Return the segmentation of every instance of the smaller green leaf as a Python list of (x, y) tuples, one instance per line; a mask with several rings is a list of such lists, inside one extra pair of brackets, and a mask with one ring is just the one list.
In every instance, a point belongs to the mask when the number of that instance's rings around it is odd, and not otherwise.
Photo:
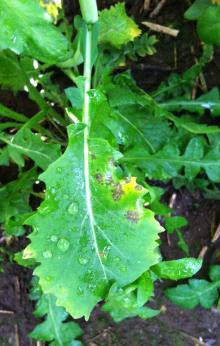
[(23, 254), (23, 252), (17, 252), (14, 256), (14, 260), (18, 265), (29, 268), (33, 268), (37, 265), (36, 264), (35, 260), (30, 258), (26, 259), (24, 259)]
[(199, 18), (198, 21), (197, 26), (197, 30), (201, 40), (209, 44), (213, 44), (220, 45), (220, 7), (218, 6), (210, 6), (205, 10)]
[(40, 299), (37, 304), (35, 312), (35, 316), (39, 318), (46, 316), (45, 321), (36, 326), (34, 330), (29, 334), (31, 338), (38, 340), (45, 341), (53, 341), (51, 345), (59, 345), (57, 346), (66, 345), (72, 345), (71, 343), (76, 338), (81, 335), (82, 332), (80, 327), (76, 323), (72, 322), (65, 322), (68, 315), (63, 308), (56, 306), (55, 298), (50, 295), (42, 295)]
[(178, 260), (164, 261), (158, 264), (153, 266), (151, 269), (158, 277), (163, 279), (178, 280), (191, 277), (197, 273), (200, 269), (202, 265), (202, 261), (201, 259), (189, 258), (184, 258)]
[(210, 278), (213, 282), (220, 281), (220, 265), (212, 265), (210, 266), (209, 275)]
[(176, 230), (181, 228), (187, 226), (188, 222), (185, 217), (179, 216), (174, 216), (172, 217), (168, 217), (165, 222), (165, 227), (168, 232), (168, 233), (172, 233)]
[(24, 229), (23, 225), (24, 221), (28, 217), (32, 215), (32, 210), (29, 204), (29, 198), (32, 191), (32, 187), (37, 175), (36, 169), (33, 169), (20, 174), (17, 180), (15, 180), (7, 184), (0, 188), (0, 223), (7, 235), (20, 235), (24, 233)]
[[(16, 54), (10, 51), (0, 51), (0, 85), (5, 89), (11, 89), (14, 91), (23, 90), (25, 85), (23, 74), (21, 71)], [(23, 58), (22, 61), (26, 73), (29, 78), (37, 78), (37, 73), (33, 66), (33, 63), (31, 59), (27, 58)]]
[(142, 275), (142, 277), (138, 280), (137, 293), (137, 302), (138, 306), (142, 306), (153, 296), (154, 290), (153, 282), (152, 280), (149, 272), (147, 272)]
[(185, 13), (184, 16), (186, 19), (191, 20), (197, 20), (207, 8), (211, 6), (210, 0), (196, 0)]
[(119, 3), (114, 6), (111, 6), (110, 9), (106, 9), (100, 12), (99, 20), (100, 24), (99, 43), (107, 43), (112, 45), (118, 48), (124, 45), (133, 40), (141, 34), (141, 31), (133, 20), (127, 16), (125, 9), (125, 5), (123, 3)]
[(20, 129), (14, 137), (10, 137), (3, 135), (0, 136), (0, 140), (7, 144), (7, 150), (9, 155), (15, 163), (22, 167), (24, 166), (24, 156), (30, 157), (38, 166), (44, 170), (48, 167), (48, 165), (57, 159), (60, 155), (60, 145), (51, 143), (46, 143), (40, 138), (38, 134), (34, 134), (30, 129), (24, 127), (24, 128)]
[(218, 288), (219, 282), (211, 283), (205, 280), (189, 279), (189, 285), (180, 285), (174, 288), (170, 288), (166, 290), (166, 296), (174, 303), (184, 308), (193, 308), (200, 304), (203, 308), (210, 308), (214, 303), (218, 297)]
[(143, 306), (139, 306), (137, 302), (137, 298), (135, 293), (136, 287), (135, 285), (131, 285), (124, 288), (118, 288), (115, 283), (111, 288), (107, 297), (106, 302), (103, 307), (103, 311), (109, 312), (115, 322), (119, 322), (126, 318), (137, 316), (141, 317), (143, 319), (151, 318), (159, 314), (159, 310), (154, 310), (148, 307)]

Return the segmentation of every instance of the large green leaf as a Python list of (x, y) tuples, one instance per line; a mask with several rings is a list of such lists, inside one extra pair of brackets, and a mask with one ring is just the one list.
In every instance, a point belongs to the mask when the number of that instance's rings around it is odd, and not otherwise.
[[(53, 294), (57, 299), (57, 304), (65, 307), (70, 314), (77, 318), (83, 316), (88, 318), (91, 311), (97, 302), (104, 298), (110, 286), (115, 282), (119, 287), (130, 284), (152, 266), (160, 261), (160, 256), (158, 250), (158, 234), (162, 229), (151, 211), (143, 208), (143, 196), (147, 191), (137, 184), (134, 178), (122, 181), (117, 178), (117, 168), (115, 162), (119, 156), (104, 139), (91, 139), (89, 143), (89, 150), (84, 139), (84, 125), (78, 124), (69, 126), (69, 144), (66, 151), (60, 159), (53, 163), (41, 177), (47, 186), (46, 199), (41, 205), (37, 213), (27, 221), (34, 227), (34, 232), (30, 235), (31, 243), (25, 250), (25, 257), (34, 257), (39, 264), (35, 272), (39, 279), (44, 292)], [(89, 160), (89, 173), (86, 165), (84, 160)]]
[(128, 42), (132, 41), (141, 34), (141, 31), (133, 20), (127, 16), (125, 9), (125, 5), (123, 3), (119, 3), (114, 6), (111, 6), (110, 9), (106, 9), (100, 12), (100, 26), (99, 43), (107, 43), (112, 45), (118, 48), (123, 45), (127, 44)]
[(1, 0), (0, 5), (0, 25), (1, 29), (0, 38), (0, 50), (9, 49), (18, 54), (25, 54), (35, 58), (46, 63), (52, 64), (64, 61), (69, 57), (68, 46), (68, 41), (51, 22), (51, 19), (43, 8), (41, 8), (38, 0), (15, 0), (11, 1), (5, 0)]

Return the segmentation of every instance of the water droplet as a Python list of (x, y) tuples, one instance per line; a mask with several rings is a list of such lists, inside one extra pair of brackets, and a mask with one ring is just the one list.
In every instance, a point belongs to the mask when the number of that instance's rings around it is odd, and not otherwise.
[(67, 251), (70, 245), (70, 243), (67, 239), (63, 238), (62, 238), (58, 241), (57, 246), (58, 247), (60, 251), (65, 252)]
[(127, 271), (127, 267), (123, 266), (119, 268), (121, 272), (126, 272)]
[(52, 212), (53, 209), (51, 205), (44, 205), (46, 206), (41, 205), (38, 210), (41, 215), (47, 215), (51, 212)]
[(52, 276), (49, 276), (49, 275), (45, 277), (45, 279), (46, 281), (51, 282), (52, 280)]
[(56, 235), (52, 235), (50, 238), (51, 241), (53, 242), (57, 242), (58, 241), (58, 237)]
[(85, 258), (81, 256), (79, 256), (78, 261), (81, 265), (84, 265), (88, 263), (88, 259)]
[(111, 249), (111, 246), (105, 246), (102, 253), (103, 253), (104, 260), (105, 258), (106, 260)]
[(52, 194), (55, 194), (56, 192), (56, 188), (55, 187), (51, 187), (50, 191), (51, 191)]
[(61, 173), (62, 172), (62, 168), (61, 167), (57, 167), (56, 171), (59, 173)]
[(113, 260), (114, 263), (119, 263), (120, 261), (120, 257), (115, 257)]
[(88, 288), (90, 291), (94, 292), (97, 286), (94, 284), (90, 284), (89, 283)]
[(68, 213), (72, 215), (75, 215), (78, 211), (78, 207), (77, 203), (74, 202), (70, 204), (68, 208)]
[(43, 252), (43, 257), (46, 259), (48, 259), (52, 257), (52, 252), (49, 250), (47, 250)]
[(82, 287), (78, 286), (77, 291), (77, 295), (79, 296), (83, 295), (84, 291)]

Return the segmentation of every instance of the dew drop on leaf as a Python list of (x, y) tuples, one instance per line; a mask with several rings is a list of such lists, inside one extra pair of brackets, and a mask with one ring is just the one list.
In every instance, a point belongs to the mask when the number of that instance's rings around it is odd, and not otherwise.
[(79, 263), (83, 265), (87, 264), (88, 260), (85, 258), (81, 256), (79, 256), (78, 261)]
[(119, 263), (120, 261), (120, 257), (115, 257), (113, 260), (114, 263)]
[(94, 284), (89, 284), (88, 287), (89, 290), (93, 292), (94, 290), (95, 292), (96, 286), (95, 284)]
[(83, 295), (84, 291), (82, 287), (78, 286), (77, 291), (77, 295), (79, 296)]
[(73, 215), (77, 214), (78, 210), (78, 204), (74, 202), (70, 204), (68, 208), (68, 213), (72, 215)]
[(52, 194), (55, 194), (56, 192), (56, 188), (55, 187), (51, 187), (50, 191), (51, 191)]
[(52, 213), (52, 207), (48, 205), (44, 205), (46, 206), (40, 206), (40, 208), (38, 210), (41, 215), (48, 215), (51, 211)]
[(119, 268), (121, 272), (126, 272), (127, 271), (127, 267), (123, 266)]
[(63, 238), (62, 238), (58, 241), (57, 245), (58, 249), (63, 252), (66, 252), (68, 249), (70, 245), (70, 243), (67, 239)]
[(52, 252), (49, 250), (47, 250), (43, 252), (43, 257), (46, 259), (48, 259), (52, 257)]
[(52, 280), (52, 276), (49, 276), (49, 275), (45, 277), (45, 279), (47, 282), (51, 282)]
[(56, 235), (52, 235), (50, 238), (51, 241), (53, 242), (57, 242), (58, 241), (58, 237)]

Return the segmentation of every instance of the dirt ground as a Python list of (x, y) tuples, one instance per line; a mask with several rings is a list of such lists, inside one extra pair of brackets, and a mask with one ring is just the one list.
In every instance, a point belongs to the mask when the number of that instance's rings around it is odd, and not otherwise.
[[(128, 319), (118, 324), (114, 323), (108, 315), (102, 312), (99, 305), (94, 311), (89, 322), (79, 321), (84, 331), (82, 340), (86, 346), (197, 346), (201, 345), (208, 346), (220, 346), (220, 312), (215, 309), (209, 310), (198, 308), (191, 310), (183, 310), (171, 304), (162, 294), (162, 288), (167, 287), (170, 283), (157, 284), (155, 298), (152, 302), (152, 306), (161, 309), (161, 314), (153, 319), (144, 321), (138, 318)], [(141, 12), (144, 0), (126, 1), (128, 12), (135, 17), (139, 23), (143, 20), (150, 20), (167, 26), (171, 25), (180, 30), (179, 36), (175, 38), (166, 35), (158, 34), (157, 55), (145, 58), (130, 66), (133, 74), (138, 84), (147, 91), (151, 91), (173, 72), (182, 73), (185, 69), (193, 64), (201, 49), (200, 44), (196, 36), (194, 24), (186, 22), (182, 16), (190, 1), (167, 0), (158, 15), (154, 19), (148, 18), (159, 2), (152, 0), (148, 13)], [(32, 314), (34, 307), (28, 298), (28, 294), (30, 287), (31, 272), (11, 262), (6, 264), (4, 273), (0, 273), (0, 346), (36, 346), (36, 344), (28, 338), (28, 334), (34, 326), (36, 321)], [(205, 199), (199, 191), (192, 194), (185, 189), (174, 191), (173, 187), (168, 186), (165, 198), (167, 204), (175, 192), (174, 215), (183, 215), (188, 219), (189, 225), (182, 231), (189, 246), (191, 256), (198, 256), (203, 246), (209, 246), (210, 250), (203, 269), (199, 275), (206, 279), (207, 273), (207, 264), (219, 261), (216, 253), (218, 249), (210, 247), (212, 237), (219, 223), (220, 217), (219, 206), (220, 202)], [(32, 102), (26, 100), (26, 95), (22, 92), (15, 98), (11, 93), (1, 92), (0, 101), (18, 111), (28, 114), (32, 114), (36, 111)], [(208, 88), (215, 85), (219, 85), (220, 75), (220, 52), (216, 52), (214, 60), (206, 67), (204, 75)], [(178, 247), (176, 237), (172, 235), (168, 240), (164, 233), (162, 237), (163, 243), (161, 251), (165, 259), (183, 258), (183, 254)], [(0, 169), (0, 179), (2, 183), (12, 179), (18, 173), (10, 167), (10, 169)], [(71, 9), (77, 11), (77, 2), (65, 1), (68, 16), (71, 20)], [(10, 249), (18, 250), (23, 246), (16, 240), (11, 245)], [(100, 1), (101, 8), (107, 6), (117, 1)]]

